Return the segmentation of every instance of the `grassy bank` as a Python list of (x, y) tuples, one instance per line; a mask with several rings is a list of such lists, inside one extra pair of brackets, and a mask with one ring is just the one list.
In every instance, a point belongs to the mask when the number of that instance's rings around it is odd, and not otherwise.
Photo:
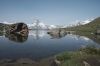
[(97, 48), (93, 46), (89, 47), (91, 46), (86, 46), (88, 47), (82, 48), (78, 51), (72, 52), (65, 52), (57, 55), (56, 58), (57, 60), (61, 62), (61, 66), (85, 66), (85, 64), (87, 64), (91, 66), (93, 66), (94, 63), (95, 65), (96, 66), (100, 66), (100, 61), (99, 63), (100, 57), (100, 49)]

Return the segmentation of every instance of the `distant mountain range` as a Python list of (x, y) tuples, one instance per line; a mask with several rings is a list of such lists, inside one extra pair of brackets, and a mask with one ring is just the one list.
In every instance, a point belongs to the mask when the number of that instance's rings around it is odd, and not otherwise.
[(47, 25), (41, 22), (39, 22), (37, 26), (37, 23), (27, 24), (30, 30), (31, 29), (53, 29), (58, 27), (54, 25)]
[(30, 30), (31, 29), (37, 29), (37, 28), (38, 27), (38, 29), (50, 29), (60, 28), (64, 28), (76, 26), (83, 25), (90, 23), (93, 19), (88, 19), (88, 20), (77, 22), (74, 24), (61, 26), (59, 25), (60, 26), (56, 25), (47, 25), (43, 23), (42, 22), (38, 23), (38, 25), (37, 27), (36, 24), (37, 23), (27, 24)]
[[(93, 19), (89, 19), (84, 21), (79, 21), (74, 24), (61, 26), (55, 25), (47, 25), (41, 22), (38, 23), (38, 24), (35, 22), (31, 24), (27, 24), (29, 29), (51, 29), (60, 28), (64, 28), (76, 26), (83, 25), (90, 23)], [(4, 21), (6, 22), (2, 22), (0, 23), (7, 24), (14, 24), (10, 22), (8, 22)]]
[(76, 23), (65, 26), (63, 26), (63, 28), (74, 27), (76, 26), (85, 25), (93, 21), (95, 19), (87, 19), (89, 20), (81, 21), (77, 21)]
[(85, 20), (87, 21), (78, 22), (78, 24), (83, 25), (90, 23), (92, 20)]

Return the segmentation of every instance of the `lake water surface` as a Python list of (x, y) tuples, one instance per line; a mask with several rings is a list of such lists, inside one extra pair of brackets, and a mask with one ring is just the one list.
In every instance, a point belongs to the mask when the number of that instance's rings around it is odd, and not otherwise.
[(29, 31), (29, 32), (28, 36), (23, 37), (17, 36), (11, 36), (13, 35), (9, 36), (1, 35), (0, 38), (0, 59), (4, 59), (7, 58), (11, 59), (26, 58), (30, 58), (35, 60), (48, 57), (52, 56), (65, 51), (76, 51), (80, 48), (88, 45), (88, 44), (97, 46), (98, 47), (100, 46), (99, 44), (88, 38), (84, 36), (82, 36), (70, 34), (58, 36), (59, 35), (53, 35), (47, 34), (47, 31), (45, 30), (33, 30)]

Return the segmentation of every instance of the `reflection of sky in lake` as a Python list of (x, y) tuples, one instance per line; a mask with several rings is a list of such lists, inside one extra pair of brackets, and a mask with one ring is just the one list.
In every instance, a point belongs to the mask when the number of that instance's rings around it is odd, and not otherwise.
[(81, 45), (83, 42), (86, 43), (81, 46), (88, 44), (86, 45), (90, 44), (93, 45), (98, 46), (98, 44), (92, 40), (84, 36), (74, 35), (67, 35), (66, 37), (71, 40), (73, 41), (77, 41), (80, 42)]
[(45, 32), (47, 31), (41, 31), (35, 32), (37, 31), (31, 31), (29, 34), (28, 38), (25, 42), (21, 43), (19, 43), (12, 41), (7, 38), (3, 37), (0, 37), (0, 58), (23, 58), (21, 57), (26, 58), (38, 59), (51, 56), (59, 53), (65, 51), (75, 51), (79, 49), (80, 47), (85, 46), (89, 44), (99, 46), (99, 44), (97, 44), (90, 39), (86, 37), (82, 36), (74, 35), (69, 35), (69, 34), (64, 37), (58, 39), (54, 38), (56, 39), (51, 39), (50, 35)]

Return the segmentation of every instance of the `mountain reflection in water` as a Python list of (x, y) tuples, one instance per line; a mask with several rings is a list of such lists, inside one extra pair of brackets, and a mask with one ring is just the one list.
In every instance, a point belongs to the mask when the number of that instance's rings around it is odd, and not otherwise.
[(8, 40), (16, 42), (21, 42), (19, 43), (25, 42), (28, 38), (28, 34), (24, 35), (24, 36), (20, 34), (8, 33), (3, 33), (3, 31), (0, 35), (1, 37), (4, 36), (6, 38), (8, 38)]
[[(51, 39), (58, 39), (63, 38), (68, 35), (70, 35), (71, 36), (72, 34), (72, 38), (74, 38), (77, 40), (81, 38), (87, 39), (87, 40), (91, 39), (96, 42), (100, 44), (100, 35), (93, 35), (92, 37), (86, 36), (88, 37), (77, 35), (76, 35), (73, 33), (74, 34), (70, 33), (66, 33), (66, 31), (61, 30), (59, 33), (59, 30), (30, 30), (28, 31), (30, 32), (25, 35), (24, 36), (20, 34), (21, 35), (17, 34), (11, 34), (13, 33), (8, 34), (3, 32), (4, 31), (0, 32), (0, 36), (2, 37), (3, 35), (6, 39), (7, 38), (12, 41), (17, 42), (23, 42), (27, 41), (29, 35), (30, 36), (31, 36), (33, 40), (36, 39), (37, 40), (42, 38), (46, 36), (50, 38)], [(76, 36), (77, 37), (75, 37), (75, 36)]]
[(28, 35), (24, 36), (19, 35), (15, 34), (6, 34), (2, 32), (0, 34), (0, 59), (9, 58), (13, 59), (20, 58), (30, 58), (34, 60), (35, 60), (48, 57), (53, 56), (56, 54), (66, 51), (76, 51), (80, 48), (89, 44), (93, 45), (97, 45), (95, 46), (99, 47), (99, 44), (95, 42), (90, 38), (83, 36), (81, 36), (73, 34), (66, 33), (66, 31), (60, 31), (60, 32), (56, 30), (55, 31), (47, 30), (30, 30)]
[(28, 39), (28, 35), (23, 36), (18, 34), (8, 34), (10, 35), (5, 35), (5, 37), (12, 41), (17, 42), (24, 42)]

